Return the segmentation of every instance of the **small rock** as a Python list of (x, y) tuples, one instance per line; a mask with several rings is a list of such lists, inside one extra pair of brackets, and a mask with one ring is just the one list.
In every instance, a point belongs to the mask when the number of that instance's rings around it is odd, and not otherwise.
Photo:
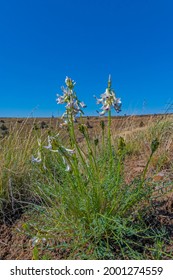
[(154, 176), (153, 179), (154, 182), (162, 181), (163, 180), (165, 175), (164, 174), (163, 172), (160, 172)]
[(136, 172), (141, 172), (145, 169), (143, 167), (139, 166), (137, 167), (135, 167), (134, 170)]

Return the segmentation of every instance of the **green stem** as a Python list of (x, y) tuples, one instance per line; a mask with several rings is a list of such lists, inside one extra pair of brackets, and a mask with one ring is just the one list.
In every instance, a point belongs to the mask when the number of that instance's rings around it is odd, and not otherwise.
[(150, 162), (153, 155), (153, 152), (151, 153), (146, 165), (141, 177), (141, 187), (142, 187), (145, 180), (146, 175), (148, 168)]
[[(71, 133), (70, 137), (71, 136), (73, 148), (75, 148), (77, 151), (82, 163), (84, 169), (86, 169), (88, 174), (90, 173), (87, 165), (85, 159), (84, 159), (82, 154), (81, 151), (81, 150), (77, 142), (75, 134), (74, 129), (73, 117), (71, 113), (70, 115), (70, 135)], [(77, 158), (75, 154), (76, 169), (78, 170), (78, 174), (79, 172), (79, 167), (78, 169)]]
[(104, 129), (102, 129), (102, 147), (104, 152), (105, 146), (104, 137), (105, 139)]
[(108, 135), (109, 145), (111, 145), (111, 110), (109, 110), (108, 115)]
[(120, 182), (122, 167), (122, 157), (120, 154), (120, 157), (118, 161), (117, 169), (116, 178), (116, 188), (117, 190)]
[(109, 110), (108, 117), (108, 141), (109, 149), (110, 163), (110, 168), (112, 168), (113, 159), (112, 148), (111, 133), (111, 110)]
[[(84, 135), (87, 143), (90, 159), (90, 163), (95, 170), (97, 175), (98, 175), (97, 172), (98, 171), (97, 168), (97, 164), (92, 150), (89, 137), (87, 132), (86, 131)], [(93, 164), (94, 162), (94, 166)]]

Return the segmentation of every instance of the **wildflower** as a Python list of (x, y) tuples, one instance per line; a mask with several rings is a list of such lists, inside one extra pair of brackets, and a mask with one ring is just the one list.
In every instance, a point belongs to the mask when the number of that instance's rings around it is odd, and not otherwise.
[(122, 105), (120, 98), (116, 98), (116, 101), (114, 103), (114, 109), (118, 112), (122, 111), (121, 110), (121, 103)]
[(36, 157), (35, 158), (32, 154), (32, 160), (31, 158), (32, 162), (40, 163), (42, 161), (41, 157), (41, 153), (42, 152), (38, 151), (38, 156)]
[(58, 93), (57, 96), (58, 97), (56, 100), (58, 105), (59, 104), (66, 104), (65, 109), (66, 107), (66, 110), (62, 116), (63, 119), (67, 118), (66, 123), (77, 120), (76, 119), (76, 117), (80, 112), (80, 114), (84, 114), (82, 110), (82, 108), (85, 108), (86, 106), (84, 102), (79, 101), (74, 90), (73, 90), (76, 83), (70, 78), (66, 76), (65, 83), (67, 87), (65, 88), (63, 87), (61, 88), (63, 93), (64, 94), (60, 96)]
[(55, 144), (57, 137), (58, 139), (59, 134), (60, 133), (56, 134), (53, 138), (53, 136), (48, 135), (48, 145), (46, 146), (42, 146), (47, 149), (52, 150), (53, 149), (52, 145), (53, 147), (53, 142)]
[(80, 106), (83, 108), (87, 107), (86, 106), (86, 104), (82, 101), (81, 103), (80, 101)]
[(63, 162), (65, 166), (66, 164), (66, 168), (65, 171), (70, 171), (71, 169), (71, 168), (66, 159), (64, 158), (67, 158), (75, 153), (75, 149), (70, 149), (63, 147), (65, 146), (60, 145), (56, 139), (59, 135), (58, 133), (55, 137), (49, 136), (48, 137), (48, 145), (43, 147), (51, 151), (52, 152), (58, 153), (61, 157), (62, 155)]
[(38, 244), (41, 243), (46, 243), (47, 239), (46, 241), (46, 238), (40, 238), (36, 236), (34, 236), (31, 240), (32, 247), (33, 247)]
[(121, 110), (121, 102), (120, 98), (117, 98), (115, 94), (114, 90), (111, 89), (111, 78), (109, 74), (108, 85), (108, 87), (102, 95), (101, 93), (101, 98), (98, 99), (95, 95), (94, 97), (96, 98), (96, 103), (98, 104), (102, 104), (102, 108), (101, 106), (102, 111), (100, 113), (99, 112), (100, 116), (104, 115), (109, 111), (111, 110), (111, 106), (112, 107), (118, 112), (122, 111)]
[(52, 144), (51, 143), (52, 137), (48, 136), (48, 145), (43, 147), (50, 150), (52, 149)]
[(65, 171), (69, 172), (71, 169), (70, 165), (69, 165), (65, 159), (64, 155), (62, 158), (63, 158), (63, 162), (65, 166), (66, 164), (66, 168)]
[(39, 238), (35, 236), (31, 239), (32, 244), (33, 248), (37, 243), (38, 245), (39, 239)]
[(67, 164), (65, 171), (69, 172), (71, 169), (70, 165)]
[(41, 146), (41, 139), (39, 138), (37, 139), (38, 145), (40, 148)]
[(43, 168), (46, 169), (45, 163), (45, 159), (44, 157), (42, 161), (41, 150), (41, 139), (37, 139), (39, 149), (38, 147), (38, 153), (37, 157), (35, 157), (32, 155), (31, 161), (34, 163), (38, 163), (43, 162)]
[(75, 149), (68, 149), (62, 146), (61, 148), (62, 148), (71, 155), (75, 153)]
[(59, 132), (55, 137), (51, 136), (48, 136), (48, 145), (46, 146), (42, 146), (47, 149), (48, 149), (53, 152), (58, 152), (63, 150), (64, 151), (70, 154), (74, 154), (75, 153), (75, 149), (71, 150), (73, 149), (64, 148), (66, 147), (60, 145), (56, 140), (56, 139), (59, 135)]
[(66, 76), (65, 82), (66, 84), (69, 89), (73, 89), (76, 83), (77, 82), (73, 82), (75, 81), (70, 78)]

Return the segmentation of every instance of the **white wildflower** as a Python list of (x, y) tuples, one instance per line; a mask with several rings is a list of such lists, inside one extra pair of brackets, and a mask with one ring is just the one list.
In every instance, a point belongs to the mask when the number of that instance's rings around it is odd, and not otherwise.
[(36, 236), (35, 236), (31, 239), (31, 243), (33, 247), (38, 244), (41, 243), (46, 243), (47, 242), (46, 238), (40, 238)]
[(68, 88), (73, 89), (74, 85), (75, 87), (76, 82), (73, 82), (75, 81), (70, 78), (66, 76), (65, 83), (66, 84)]
[(39, 138), (37, 140), (39, 148), (41, 145), (41, 139)]
[(86, 105), (83, 101), (79, 103), (82, 108), (85, 108), (86, 106)]
[(42, 152), (38, 151), (38, 156), (36, 157), (35, 158), (32, 154), (32, 160), (31, 158), (32, 162), (40, 163), (42, 161), (41, 157), (41, 153)]
[(96, 103), (98, 104), (102, 104), (102, 108), (101, 106), (102, 111), (99, 113), (101, 116), (106, 114), (107, 112), (111, 110), (111, 106), (112, 107), (118, 112), (122, 111), (121, 110), (121, 106), (122, 104), (120, 98), (117, 98), (115, 94), (114, 90), (111, 89), (111, 78), (109, 74), (108, 85), (108, 87), (102, 95), (101, 93), (101, 98), (98, 99), (95, 95), (94, 97), (96, 98)]
[(61, 148), (62, 148), (71, 155), (75, 153), (75, 149), (69, 149), (62, 146)]
[(64, 156), (61, 158), (63, 158), (63, 162), (65, 166), (66, 164), (66, 168), (65, 171), (69, 172), (71, 169), (70, 165), (68, 164)]
[(65, 171), (69, 172), (71, 169), (71, 167), (67, 164)]
[(74, 90), (73, 89), (76, 83), (70, 78), (66, 76), (65, 83), (67, 87), (67, 88), (61, 87), (63, 94), (61, 97), (58, 93), (57, 98), (58, 96), (57, 100), (56, 98), (57, 104), (66, 104), (65, 106), (66, 110), (63, 114), (61, 118), (65, 119), (66, 117), (67, 121), (66, 122), (68, 123), (72, 121), (76, 122), (76, 117), (80, 112), (80, 114), (84, 114), (82, 110), (82, 108), (85, 108), (86, 106), (84, 102), (79, 101)]
[(34, 236), (31, 240), (33, 248), (37, 243), (38, 245), (39, 239), (39, 238), (35, 236), (35, 238)]
[[(72, 149), (66, 148), (58, 143), (58, 139), (56, 138), (59, 136), (59, 132), (55, 137), (52, 136), (48, 136), (48, 145), (43, 147), (51, 151), (52, 152), (57, 153), (62, 157), (64, 165), (66, 165), (66, 169), (64, 170), (68, 171), (72, 170), (71, 169), (70, 165), (68, 164), (66, 159), (65, 158), (65, 157), (69, 158), (68, 157), (73, 155), (75, 153), (75, 149)], [(55, 141), (54, 145), (53, 142), (53, 141)], [(54, 148), (55, 145), (55, 150)]]
[(43, 147), (50, 150), (52, 149), (52, 142), (51, 144), (52, 140), (52, 137), (48, 136), (48, 145)]
[(32, 162), (40, 163), (41, 162), (41, 158), (37, 158), (39, 157), (35, 158), (32, 154)]

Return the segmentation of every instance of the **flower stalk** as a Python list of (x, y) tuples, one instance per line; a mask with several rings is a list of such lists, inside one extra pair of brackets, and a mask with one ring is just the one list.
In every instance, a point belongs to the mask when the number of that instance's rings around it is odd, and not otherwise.
[[(86, 162), (83, 156), (80, 148), (77, 142), (75, 132), (74, 122), (76, 122), (76, 117), (79, 115), (83, 115), (84, 113), (82, 109), (86, 107), (85, 103), (77, 98), (76, 92), (74, 91), (74, 87), (76, 83), (70, 78), (68, 77), (67, 76), (65, 80), (66, 88), (62, 87), (63, 94), (61, 97), (58, 93), (57, 104), (65, 104), (66, 109), (63, 115), (62, 114), (62, 119), (64, 119), (64, 123), (68, 126), (69, 130), (71, 144), (73, 150), (75, 147), (75, 149), (79, 156), (82, 163), (84, 169), (88, 169)], [(77, 155), (75, 153), (74, 156), (74, 162), (76, 171), (77, 172), (79, 177), (79, 172)]]
[[(95, 97), (97, 101), (97, 104), (102, 104), (101, 110), (103, 110), (99, 113), (101, 117), (107, 113), (108, 113), (108, 143), (110, 158), (110, 165), (112, 166), (113, 157), (112, 150), (111, 131), (111, 111), (112, 107), (118, 112), (122, 111), (121, 110), (121, 102), (120, 98), (117, 98), (114, 91), (111, 87), (111, 75), (109, 75), (108, 82), (108, 86), (103, 94), (101, 94), (100, 98)], [(103, 134), (103, 131), (102, 132)]]

